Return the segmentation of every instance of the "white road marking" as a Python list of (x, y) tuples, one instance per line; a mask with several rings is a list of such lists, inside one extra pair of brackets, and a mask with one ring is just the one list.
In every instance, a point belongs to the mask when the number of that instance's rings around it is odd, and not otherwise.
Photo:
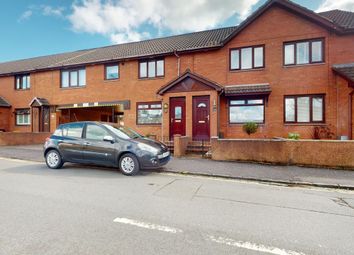
[(4, 160), (9, 161), (20, 163), (38, 164), (43, 164), (43, 162), (28, 160), (24, 159), (8, 158), (4, 157), (0, 157), (0, 160)]
[(117, 223), (127, 224), (139, 227), (153, 230), (157, 230), (175, 234), (178, 233), (182, 233), (183, 231), (179, 229), (171, 227), (144, 222), (126, 218), (119, 218), (119, 217), (113, 220)]
[(237, 241), (229, 238), (210, 236), (208, 236), (208, 240), (221, 244), (225, 244), (225, 245), (237, 247), (255, 251), (272, 254), (279, 255), (305, 255), (304, 253), (281, 249), (276, 247), (266, 246), (261, 244), (251, 243), (252, 242)]

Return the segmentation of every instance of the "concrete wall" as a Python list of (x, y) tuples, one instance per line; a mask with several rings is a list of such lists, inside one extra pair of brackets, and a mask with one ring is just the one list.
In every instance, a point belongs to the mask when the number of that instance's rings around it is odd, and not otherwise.
[(229, 160), (263, 162), (281, 164), (319, 166), (354, 169), (354, 141), (311, 140), (284, 140), (262, 139), (225, 139), (211, 138), (211, 145), (212, 159), (217, 160)]
[(50, 133), (44, 133), (20, 132), (4, 132), (0, 133), (0, 145), (19, 145), (40, 144), (44, 144), (46, 138), (50, 136), (52, 134)]

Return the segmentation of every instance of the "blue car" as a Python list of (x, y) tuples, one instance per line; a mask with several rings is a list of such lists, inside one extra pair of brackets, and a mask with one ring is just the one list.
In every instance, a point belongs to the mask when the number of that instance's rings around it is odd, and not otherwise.
[(170, 159), (170, 153), (167, 147), (163, 144), (157, 141), (143, 137), (136, 132), (129, 128), (123, 127), (113, 123), (108, 123), (89, 121), (83, 122), (74, 122), (60, 125), (51, 137), (47, 138), (44, 147), (44, 155), (47, 166), (52, 169), (58, 169), (62, 167), (65, 162), (91, 164), (114, 167), (118, 167), (123, 174), (128, 175), (134, 175), (138, 173), (140, 169), (149, 169), (158, 168), (168, 163)]

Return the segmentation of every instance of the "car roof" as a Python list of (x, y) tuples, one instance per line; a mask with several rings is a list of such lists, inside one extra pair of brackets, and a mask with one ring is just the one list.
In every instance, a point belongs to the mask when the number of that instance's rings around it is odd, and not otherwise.
[(78, 121), (74, 122), (70, 122), (59, 125), (62, 126), (60, 127), (68, 125), (81, 123), (84, 124), (97, 124), (101, 125), (105, 124), (110, 125), (116, 127), (120, 126), (119, 125), (118, 123), (108, 122), (92, 121)]

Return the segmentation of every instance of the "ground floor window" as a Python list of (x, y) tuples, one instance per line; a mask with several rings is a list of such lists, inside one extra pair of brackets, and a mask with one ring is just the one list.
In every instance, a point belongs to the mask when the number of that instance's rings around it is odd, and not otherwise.
[(18, 109), (15, 111), (16, 117), (16, 125), (30, 125), (30, 110), (28, 109)]
[(296, 95), (294, 96), (285, 96), (284, 103), (285, 113), (284, 119), (286, 123), (313, 123), (324, 122), (324, 95)]
[(233, 99), (229, 100), (229, 121), (231, 124), (236, 123), (236, 124), (249, 122), (264, 123), (264, 98), (236, 98), (238, 99)]
[(162, 118), (162, 106), (161, 102), (149, 102), (147, 103), (137, 103), (137, 124), (161, 124)]

